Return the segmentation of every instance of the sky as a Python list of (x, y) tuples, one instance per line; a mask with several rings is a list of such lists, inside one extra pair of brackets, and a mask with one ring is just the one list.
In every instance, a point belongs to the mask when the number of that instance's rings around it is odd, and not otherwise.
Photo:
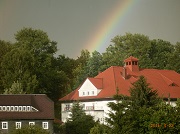
[(180, 41), (180, 0), (0, 0), (0, 40), (15, 42), (14, 35), (19, 31), (25, 27), (35, 29), (39, 29), (47, 33), (50, 39), (57, 42), (58, 51), (56, 55), (65, 55), (71, 58), (76, 58), (79, 56), (82, 49), (87, 49), (91, 52), (95, 51), (99, 51), (101, 53), (105, 52), (106, 48), (111, 44), (111, 39), (118, 35), (125, 35), (127, 32), (132, 33), (137, 33), (146, 35), (152, 39), (160, 39), (171, 42), (173, 44)]

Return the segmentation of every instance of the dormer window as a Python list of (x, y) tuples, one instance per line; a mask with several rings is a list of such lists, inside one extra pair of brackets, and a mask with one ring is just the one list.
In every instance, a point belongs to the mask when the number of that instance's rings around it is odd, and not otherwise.
[(87, 95), (89, 95), (89, 91), (88, 90)]
[(174, 83), (172, 83), (168, 86), (170, 86), (174, 87), (179, 86), (173, 82)]
[(92, 95), (94, 95), (94, 91), (92, 91)]

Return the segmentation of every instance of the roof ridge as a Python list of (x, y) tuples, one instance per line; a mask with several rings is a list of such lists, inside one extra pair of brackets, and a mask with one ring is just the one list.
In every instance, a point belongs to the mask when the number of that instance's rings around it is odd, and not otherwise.
[(158, 72), (166, 83), (167, 85), (168, 83), (168, 86), (174, 83), (171, 79), (168, 78), (158, 71)]

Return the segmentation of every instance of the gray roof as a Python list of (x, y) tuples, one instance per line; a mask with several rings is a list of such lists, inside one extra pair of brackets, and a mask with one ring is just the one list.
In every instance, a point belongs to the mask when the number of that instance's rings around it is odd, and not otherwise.
[(48, 98), (47, 95), (43, 94), (22, 94), (6, 95), (2, 94), (4, 95), (0, 95), (0, 106), (31, 106), (39, 110), (37, 111), (39, 112), (23, 112), (9, 111), (11, 112), (5, 111), (0, 111), (0, 120), (12, 119), (54, 119), (54, 105), (53, 101)]

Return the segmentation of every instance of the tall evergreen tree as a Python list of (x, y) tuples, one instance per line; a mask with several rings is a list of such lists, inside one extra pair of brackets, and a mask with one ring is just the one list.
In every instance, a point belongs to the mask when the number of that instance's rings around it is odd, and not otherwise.
[(86, 115), (85, 112), (79, 102), (75, 102), (72, 107), (71, 112), (70, 119), (65, 123), (66, 131), (65, 129), (66, 133), (67, 134), (89, 134), (91, 128), (95, 125), (95, 121), (94, 121), (92, 116), (90, 115)]
[(120, 133), (127, 134), (136, 134), (143, 133), (148, 129), (149, 125), (149, 124), (144, 121), (150, 121), (150, 116), (153, 110), (151, 107), (156, 107), (160, 101), (157, 94), (156, 90), (151, 89), (143, 76), (140, 76), (138, 80), (135, 82), (130, 90), (130, 96), (116, 95), (115, 94), (116, 103), (112, 102), (108, 104), (112, 111), (110, 111), (109, 116), (107, 119), (108, 124), (112, 127), (112, 133), (117, 134), (122, 134)]

